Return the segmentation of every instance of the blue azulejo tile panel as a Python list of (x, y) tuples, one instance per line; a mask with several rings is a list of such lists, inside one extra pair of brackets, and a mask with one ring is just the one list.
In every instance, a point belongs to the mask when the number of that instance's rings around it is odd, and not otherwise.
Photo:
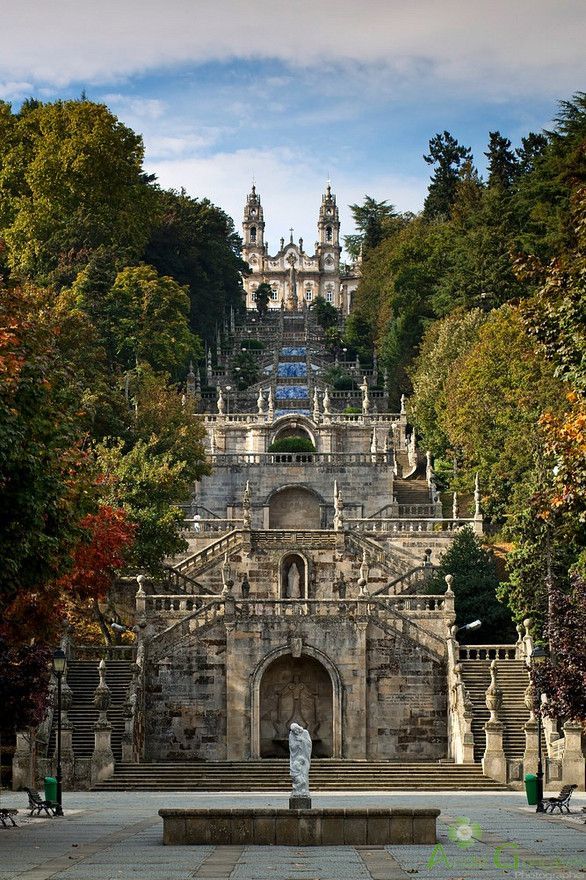
[(288, 415), (297, 416), (302, 415), (309, 416), (311, 415), (310, 410), (306, 409), (275, 409), (275, 417), (277, 418), (284, 415)]
[(308, 398), (308, 385), (292, 385), (292, 386), (276, 385), (276, 392), (275, 396), (277, 400), (292, 400)]
[(291, 363), (283, 362), (278, 365), (277, 375), (284, 377), (303, 377), (307, 376), (307, 364), (299, 362), (295, 363)]
[(281, 347), (281, 355), (286, 356), (306, 356), (306, 347)]

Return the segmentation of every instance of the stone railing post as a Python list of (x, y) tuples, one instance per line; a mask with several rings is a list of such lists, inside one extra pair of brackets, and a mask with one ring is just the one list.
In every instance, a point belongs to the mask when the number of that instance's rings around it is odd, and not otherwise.
[(523, 773), (536, 773), (538, 762), (538, 723), (535, 717), (535, 690), (531, 682), (525, 690), (524, 699), (525, 705), (529, 712), (529, 717), (524, 726), (525, 740), (525, 749), (523, 757)]
[(502, 690), (498, 687), (497, 674), (497, 661), (493, 660), (490, 667), (491, 683), (486, 692), (486, 704), (491, 716), (484, 726), (486, 737), (486, 749), (482, 760), (483, 774), (501, 782), (507, 782), (507, 766), (503, 748), (503, 734), (504, 724), (498, 719), (498, 714), (502, 705)]
[(94, 694), (94, 704), (99, 711), (99, 716), (94, 725), (94, 748), (91, 760), (91, 781), (92, 785), (110, 777), (114, 771), (114, 758), (111, 746), (111, 736), (112, 726), (107, 717), (107, 713), (111, 700), (110, 690), (105, 680), (106, 670), (106, 664), (103, 659), (98, 663), (99, 683)]
[(146, 579), (144, 575), (138, 575), (136, 579), (138, 584), (138, 589), (135, 595), (135, 611), (136, 623), (139, 625), (146, 621), (146, 595), (143, 586)]
[(583, 728), (581, 722), (570, 721), (566, 721), (563, 726), (565, 743), (562, 758), (562, 779), (564, 785), (572, 784), (576, 784), (580, 790), (584, 790), (585, 766), (585, 762), (581, 744)]
[[(474, 742), (472, 730), (473, 708), (469, 696), (463, 683), (461, 674), (462, 668), (459, 662), (459, 644), (456, 637), (457, 628), (452, 624), (447, 641), (448, 700), (448, 720), (449, 754), (455, 763), (474, 763)], [(448, 588), (451, 592), (451, 582), (448, 582)]]
[(533, 622), (531, 618), (527, 618), (522, 622), (525, 629), (525, 633), (523, 637), (524, 653), (525, 664), (530, 667), (531, 660), (531, 656), (533, 649), (533, 640), (530, 634), (530, 628)]

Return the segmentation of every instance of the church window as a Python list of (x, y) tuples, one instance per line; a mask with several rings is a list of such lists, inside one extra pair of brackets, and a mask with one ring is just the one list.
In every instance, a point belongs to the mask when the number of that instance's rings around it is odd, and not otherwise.
[(305, 291), (305, 297), (308, 302), (312, 301), (313, 297), (313, 292), (312, 287), (308, 286)]
[(277, 285), (273, 283), (271, 293), (271, 297), (273, 301), (277, 300), (278, 292)]
[(252, 226), (250, 229), (250, 241), (252, 242), (256, 242), (257, 235), (257, 231), (256, 226)]
[(326, 289), (326, 301), (331, 303), (333, 300), (333, 290), (330, 284)]
[(331, 243), (332, 239), (332, 228), (333, 227), (330, 226), (326, 227), (326, 241)]

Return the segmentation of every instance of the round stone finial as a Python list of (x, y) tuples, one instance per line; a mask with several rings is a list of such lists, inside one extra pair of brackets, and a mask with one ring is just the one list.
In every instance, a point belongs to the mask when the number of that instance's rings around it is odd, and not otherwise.
[(446, 583), (447, 587), (447, 592), (453, 592), (452, 587), (454, 579), (454, 576), (450, 574), (447, 574), (444, 579)]

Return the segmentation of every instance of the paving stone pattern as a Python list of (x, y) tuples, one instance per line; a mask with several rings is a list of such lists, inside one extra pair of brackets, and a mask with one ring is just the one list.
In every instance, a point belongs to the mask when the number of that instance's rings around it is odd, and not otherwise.
[[(506, 880), (512, 878), (583, 880), (586, 870), (586, 839), (581, 808), (586, 802), (582, 795), (573, 802), (574, 814), (568, 818), (536, 816), (520, 793), (508, 792), (495, 794), (445, 793), (358, 794), (348, 793), (313, 795), (316, 807), (438, 807), (443, 811), (438, 824), (438, 846), (336, 847), (166, 847), (162, 846), (162, 824), (156, 812), (160, 807), (285, 807), (286, 795), (249, 793), (236, 795), (216, 794), (106, 792), (65, 794), (65, 818), (27, 820), (25, 812), (18, 815), (19, 829), (0, 829), (0, 880), (191, 880), (196, 877), (211, 880), (403, 880), (415, 877), (443, 880)], [(447, 833), (457, 818), (464, 816), (480, 827), (471, 846), (463, 849), (450, 839)], [(2, 792), (2, 805), (24, 808), (23, 794)]]

